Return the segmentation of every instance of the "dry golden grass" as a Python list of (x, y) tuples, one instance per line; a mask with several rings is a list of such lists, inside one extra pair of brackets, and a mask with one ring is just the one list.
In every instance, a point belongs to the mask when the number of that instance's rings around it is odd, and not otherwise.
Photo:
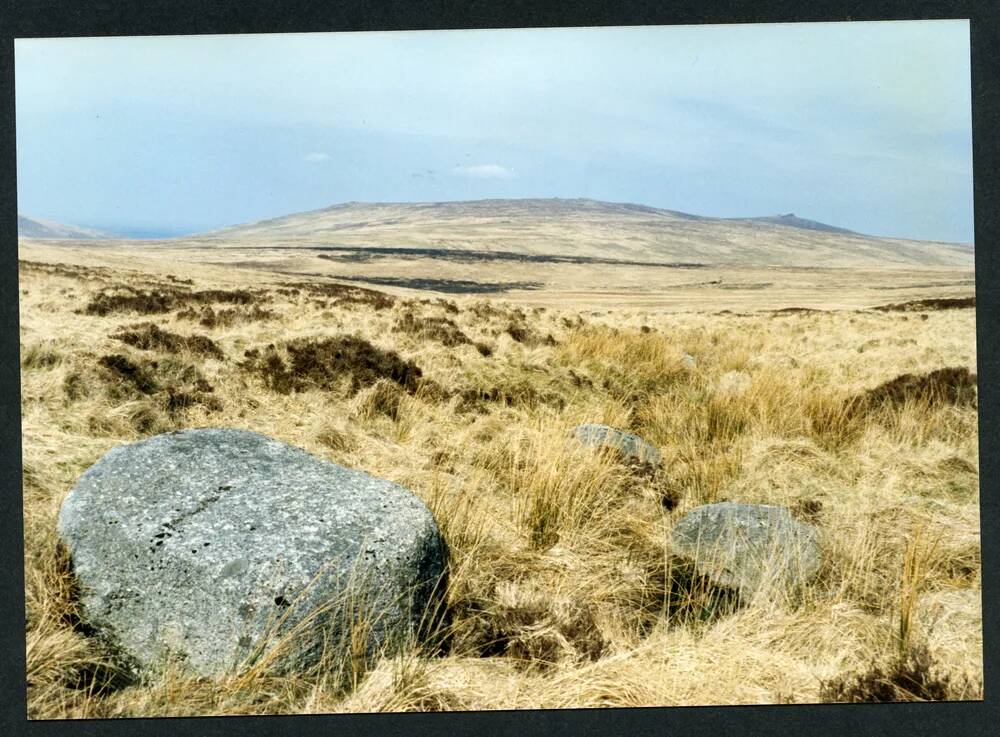
[[(827, 683), (894, 658), (901, 650), (927, 645), (939, 673), (951, 679), (948, 698), (982, 698), (977, 413), (973, 406), (915, 400), (858, 414), (845, 411), (845, 401), (903, 373), (976, 365), (973, 309), (914, 314), (857, 311), (749, 315), (622, 313), (600, 315), (459, 297), (453, 304), (404, 298), (382, 309), (358, 300), (335, 304), (322, 296), (241, 282), (245, 271), (179, 272), (196, 284), (179, 287), (165, 272), (51, 270), (25, 264), (21, 271), (21, 346), (29, 711), (32, 718), (815, 702)], [(172, 668), (145, 684), (120, 685), (106, 655), (76, 627), (73, 585), (54, 530), (60, 502), (82, 472), (113, 446), (170, 429), (211, 425), (248, 428), (409, 487), (430, 505), (452, 550), (450, 648), (441, 656), (411, 647), (390, 658), (359, 661), (360, 629), (316, 672), (288, 675), (258, 664), (217, 682), (194, 678)], [(756, 600), (724, 614), (686, 581), (665, 548), (672, 522), (696, 505), (723, 499), (788, 506), (818, 526), (825, 551), (822, 572), (796, 600)], [(269, 390), (260, 371), (248, 371), (246, 351), (308, 342), (354, 335), (421, 368), (422, 377), (403, 386), (387, 377), (353, 388), (351, 374), (288, 394)], [(262, 289), (259, 306), (273, 312), (203, 325), (177, 312), (85, 314), (86, 303), (102, 288), (141, 283), (144, 289)], [(664, 451), (664, 470), (657, 474), (623, 466), (609, 453), (590, 453), (566, 440), (569, 429), (580, 422), (603, 422), (637, 432)], [(111, 337), (150, 319), (169, 334), (210, 337), (223, 355), (195, 351), (198, 342), (175, 343), (171, 353), (128, 345)], [(452, 320), (471, 342), (449, 346), (419, 333), (393, 330), (404, 314)]]

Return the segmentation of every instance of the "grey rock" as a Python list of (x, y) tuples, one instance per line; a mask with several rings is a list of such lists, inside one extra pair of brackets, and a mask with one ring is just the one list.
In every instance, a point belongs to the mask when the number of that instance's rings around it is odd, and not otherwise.
[(572, 431), (573, 436), (585, 446), (594, 447), (608, 446), (616, 449), (627, 458), (654, 465), (660, 465), (662, 458), (660, 451), (637, 435), (616, 429), (603, 424), (587, 423), (575, 427)]
[(695, 358), (690, 354), (684, 353), (681, 358), (681, 362), (685, 369), (689, 370), (693, 370), (697, 366), (697, 362)]
[(816, 529), (812, 526), (795, 520), (788, 509), (776, 506), (723, 502), (696, 508), (683, 517), (672, 529), (671, 544), (674, 553), (693, 562), (698, 573), (709, 578), (715, 585), (738, 589), (744, 599), (763, 591), (769, 594), (794, 591), (816, 574), (820, 567), (821, 556)]
[(114, 448), (84, 473), (62, 504), (57, 525), (81, 590), (82, 619), (140, 677), (158, 669), (168, 656), (204, 676), (217, 676), (265, 655), (277, 670), (300, 670), (318, 663), (324, 647), (340, 643), (359, 614), (369, 620), (366, 647), (370, 654), (418, 634), (422, 615), (441, 600), (447, 552), (431, 513), (416, 496), (395, 484), (315, 458), (304, 451), (255, 433), (230, 428), (176, 431)]

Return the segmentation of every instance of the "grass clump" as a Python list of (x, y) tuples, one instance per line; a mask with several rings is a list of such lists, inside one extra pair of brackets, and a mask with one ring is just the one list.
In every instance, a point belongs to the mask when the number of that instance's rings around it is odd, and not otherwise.
[(120, 285), (103, 289), (93, 296), (80, 313), (88, 315), (101, 316), (118, 313), (163, 314), (185, 305), (196, 304), (226, 303), (240, 305), (251, 305), (265, 298), (262, 293), (245, 289), (227, 290), (215, 289), (199, 291), (192, 291), (177, 287), (165, 286), (154, 289), (140, 289), (133, 287)]
[(398, 383), (384, 378), (378, 380), (373, 384), (359, 393), (357, 397), (355, 415), (361, 420), (371, 420), (379, 416), (384, 416), (394, 421), (399, 419), (403, 390)]
[(688, 372), (683, 368), (681, 347), (660, 333), (644, 333), (640, 331), (625, 331), (603, 327), (587, 327), (572, 331), (557, 348), (557, 362), (579, 373), (581, 369), (592, 376), (601, 377), (599, 386), (613, 397), (643, 404), (648, 396), (664, 392), (688, 379)]
[[(200, 405), (210, 411), (219, 411), (222, 407), (220, 400), (214, 396), (214, 388), (202, 375), (197, 367), (171, 356), (157, 361), (136, 361), (120, 354), (102, 356), (98, 361), (108, 398), (116, 404), (119, 411), (92, 417), (92, 428), (102, 434), (112, 433), (118, 424), (115, 418), (123, 412), (126, 424), (143, 435), (168, 429), (184, 410)], [(84, 374), (68, 374), (62, 387), (69, 400), (78, 400), (91, 394)]]
[(504, 331), (509, 336), (515, 341), (526, 345), (530, 347), (545, 346), (555, 346), (557, 343), (553, 336), (549, 333), (543, 336), (537, 331), (528, 326), (528, 324), (522, 320), (516, 320), (509, 323)]
[(821, 685), (820, 697), (825, 702), (872, 702), (876, 703), (950, 700), (968, 698), (974, 690), (971, 684), (961, 679), (953, 680), (951, 676), (940, 671), (937, 663), (925, 645), (916, 645), (887, 663), (873, 663), (866, 671), (845, 673)]
[(135, 363), (128, 358), (120, 354), (113, 354), (101, 357), (98, 362), (101, 367), (107, 370), (110, 375), (141, 393), (148, 395), (154, 393), (159, 389), (159, 385), (151, 373), (149, 368)]
[(377, 311), (388, 309), (394, 306), (398, 299), (386, 293), (352, 285), (325, 282), (295, 282), (284, 284), (285, 289), (298, 289), (312, 296), (326, 298), (331, 300), (330, 307), (361, 306), (370, 307)]
[(394, 351), (380, 349), (363, 338), (348, 335), (322, 339), (298, 339), (285, 345), (286, 360), (273, 344), (264, 349), (252, 349), (245, 352), (244, 369), (261, 377), (269, 389), (284, 394), (312, 389), (334, 390), (343, 377), (349, 380), (351, 394), (382, 379), (388, 379), (410, 392), (417, 391), (423, 371), (415, 363), (403, 359)]
[(482, 356), (492, 356), (492, 349), (484, 343), (472, 341), (451, 318), (443, 317), (418, 317), (408, 310), (397, 321), (393, 328), (394, 332), (403, 332), (422, 340), (431, 340), (448, 347), (454, 347), (464, 345), (473, 345)]
[(124, 291), (104, 290), (95, 295), (82, 310), (83, 314), (99, 316), (105, 316), (113, 313), (130, 312), (145, 314), (158, 314), (167, 312), (175, 308), (178, 300), (177, 292), (156, 290), (136, 290), (128, 289)]
[(18, 259), (18, 265), (19, 273), (34, 273), (69, 278), (77, 280), (100, 281), (113, 275), (113, 270), (103, 267), (91, 267), (79, 265), (50, 263)]
[(156, 350), (174, 353), (185, 351), (222, 360), (225, 356), (216, 342), (206, 336), (196, 334), (188, 336), (184, 336), (166, 331), (155, 324), (147, 322), (128, 326), (111, 337), (128, 345), (144, 350)]
[(62, 360), (61, 354), (50, 346), (39, 343), (35, 343), (21, 349), (20, 361), (22, 369), (28, 370), (35, 369), (47, 369), (57, 366)]
[(845, 409), (848, 414), (861, 414), (870, 413), (886, 406), (899, 407), (908, 403), (917, 402), (931, 405), (944, 404), (975, 407), (977, 400), (977, 377), (965, 367), (948, 367), (921, 374), (902, 374), (847, 401)]
[(518, 667), (547, 669), (562, 661), (597, 661), (608, 647), (600, 631), (590, 608), (578, 603), (563, 601), (554, 602), (536, 596), (526, 600), (501, 603), (480, 600), (464, 601), (454, 607), (452, 613), (461, 623), (452, 638), (452, 646), (456, 652), (484, 657), (503, 657), (512, 659)]
[(205, 306), (198, 309), (188, 307), (176, 313), (177, 319), (197, 322), (204, 327), (211, 328), (227, 328), (237, 324), (259, 322), (275, 319), (278, 315), (275, 311), (262, 308), (256, 304), (249, 307), (240, 307), (216, 309), (211, 306)]
[(976, 304), (975, 296), (964, 298), (931, 298), (877, 306), (871, 309), (883, 312), (914, 312), (958, 309), (975, 308)]

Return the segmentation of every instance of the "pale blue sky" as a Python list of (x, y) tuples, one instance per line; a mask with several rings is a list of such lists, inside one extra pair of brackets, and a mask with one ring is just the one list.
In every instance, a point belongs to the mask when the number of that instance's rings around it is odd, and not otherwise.
[(19, 211), (36, 217), (145, 235), (182, 234), (349, 201), (431, 201), (501, 197), (578, 197), (633, 202), (711, 216), (756, 216), (787, 212), (872, 234), (972, 242), (973, 232), (969, 47), (966, 21), (864, 23), (105, 38), (17, 40), (15, 48)]

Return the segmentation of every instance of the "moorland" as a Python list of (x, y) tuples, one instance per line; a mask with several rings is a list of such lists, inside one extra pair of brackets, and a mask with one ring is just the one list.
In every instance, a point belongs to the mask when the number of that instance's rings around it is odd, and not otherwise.
[[(770, 703), (982, 697), (982, 631), (974, 272), (972, 247), (867, 237), (793, 217), (724, 220), (590, 201), (491, 202), (442, 205), (346, 205), (186, 238), (158, 241), (23, 237), (19, 243), (21, 372), (29, 713), (33, 718)], [(452, 551), (448, 602), (454, 632), (448, 652), (346, 662), (351, 679), (251, 670), (213, 681), (170, 671), (149, 684), (116, 685), (112, 665), (79, 625), (73, 581), (55, 532), (59, 505), (82, 472), (114, 446), (175, 428), (234, 426), (265, 433), (323, 458), (400, 483), (429, 504)], [(697, 505), (723, 500), (782, 505), (820, 531), (822, 570), (800, 597), (756, 601), (722, 616), (692, 596), (677, 600), (665, 541), (674, 522)], [(646, 472), (566, 445), (570, 428), (594, 421), (635, 432), (663, 451), (663, 468)]]

